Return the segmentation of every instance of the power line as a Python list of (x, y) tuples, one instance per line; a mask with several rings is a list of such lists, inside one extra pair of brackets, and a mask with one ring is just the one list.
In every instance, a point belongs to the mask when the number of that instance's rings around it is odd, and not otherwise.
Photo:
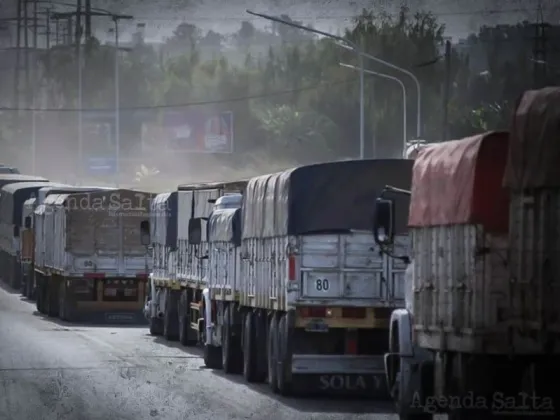
[[(120, 107), (121, 110), (128, 110), (132, 111), (137, 110), (166, 109), (209, 105), (244, 101), (284, 95), (300, 92), (314, 90), (324, 86), (329, 86), (356, 83), (358, 79), (348, 79), (330, 82), (322, 82), (317, 85), (294, 89), (251, 95), (215, 100), (200, 101), (178, 104), (170, 104), (143, 106), (127, 107)], [(114, 111), (114, 108), (28, 108), (0, 107), (0, 111), (58, 112), (105, 112)]]
[[(191, 18), (147, 16), (135, 16), (135, 19), (149, 21), (192, 21), (203, 20), (210, 21), (263, 21), (260, 18), (248, 16), (219, 16), (214, 17), (208, 16), (197, 16), (195, 13)], [(454, 12), (430, 13), (437, 17), (469, 16), (484, 15), (501, 15), (511, 13), (526, 13), (535, 11), (538, 9), (526, 8), (515, 8), (511, 9), (490, 9), (465, 12)], [(360, 16), (358, 13), (353, 15), (341, 15), (319, 16), (293, 16), (289, 15), (290, 19), (295, 20), (307, 20), (311, 21), (332, 20), (337, 20), (352, 19)], [(548, 10), (543, 9), (544, 13), (555, 11), (555, 9)], [(389, 16), (396, 16), (396, 13), (390, 13)]]

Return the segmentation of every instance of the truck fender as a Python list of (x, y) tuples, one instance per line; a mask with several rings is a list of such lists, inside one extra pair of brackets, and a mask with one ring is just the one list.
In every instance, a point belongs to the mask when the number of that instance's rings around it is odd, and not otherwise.
[(214, 345), (212, 338), (213, 338), (213, 331), (214, 327), (211, 314), (212, 304), (210, 294), (210, 288), (204, 288), (202, 294), (204, 309), (203, 314), (204, 318), (205, 332), (205, 340), (204, 345)]
[[(390, 320), (389, 345), (389, 353), (385, 355), (385, 368), (389, 389), (396, 404), (398, 413), (405, 417), (415, 413), (422, 413), (423, 405), (418, 403), (424, 401), (427, 395), (433, 388), (430, 384), (433, 380), (433, 355), (428, 351), (414, 345), (412, 337), (412, 315), (407, 309), (398, 309), (392, 312)], [(394, 357), (398, 359), (398, 372), (390, 372), (389, 364), (395, 361)], [(390, 384), (390, 375), (394, 375), (393, 382), (397, 383), (396, 392), (393, 388), (394, 383)]]
[(155, 296), (154, 301), (153, 299), (152, 313), (154, 317), (163, 318), (164, 314), (164, 309), (166, 305), (167, 294), (165, 289), (156, 289)]
[(389, 343), (389, 353), (396, 353), (406, 357), (412, 357), (414, 353), (412, 341), (412, 320), (410, 312), (405, 309), (397, 309), (392, 312), (390, 320)]

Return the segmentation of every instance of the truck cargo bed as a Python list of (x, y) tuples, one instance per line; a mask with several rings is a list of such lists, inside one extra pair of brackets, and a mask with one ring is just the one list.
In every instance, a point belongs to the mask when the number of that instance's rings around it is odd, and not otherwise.
[[(414, 294), (413, 310), (414, 316), (414, 337), (420, 346), (434, 350), (443, 350), (472, 353), (501, 354), (537, 354), (549, 351), (559, 352), (558, 279), (543, 281), (540, 273), (523, 271), (520, 262), (529, 259), (533, 268), (542, 267), (534, 257), (535, 251), (543, 253), (542, 247), (535, 247), (530, 234), (525, 233), (516, 240), (517, 245), (508, 250), (508, 237), (487, 234), (480, 226), (471, 225), (415, 228), (411, 231), (414, 254), (412, 270)], [(522, 218), (533, 227), (538, 217), (513, 205), (516, 223), (521, 223)]]
[[(371, 233), (362, 231), (345, 234), (325, 234), (303, 235), (299, 237), (284, 237), (243, 240), (242, 251), (242, 273), (240, 280), (242, 304), (270, 309), (285, 310), (301, 305), (355, 306), (371, 308), (376, 307), (384, 307), (391, 308), (404, 306), (404, 275), (405, 265), (382, 254), (375, 243)], [(290, 281), (288, 254), (291, 249), (296, 258), (295, 264), (296, 278)], [(396, 246), (398, 252), (405, 252), (400, 249), (407, 246), (407, 237), (399, 237)]]
[[(72, 194), (61, 194), (54, 198), (54, 203), (46, 204), (50, 207), (45, 213), (43, 221), (45, 256), (44, 266), (64, 276), (80, 276), (86, 274), (97, 273), (106, 277), (131, 277), (146, 276), (151, 265), (151, 261), (148, 257), (146, 247), (140, 243), (140, 225), (143, 220), (148, 219), (149, 211), (149, 199), (137, 199), (138, 192), (117, 190)], [(85, 196), (89, 201), (100, 199), (103, 204), (78, 206), (71, 203), (78, 202)], [(122, 204), (126, 199), (135, 205), (129, 209)], [(52, 196), (48, 196), (47, 203)]]

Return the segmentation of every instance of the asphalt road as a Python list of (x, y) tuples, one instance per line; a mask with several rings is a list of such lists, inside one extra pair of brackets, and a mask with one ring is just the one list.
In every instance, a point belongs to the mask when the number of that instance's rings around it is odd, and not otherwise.
[(272, 394), (265, 385), (248, 385), (238, 377), (224, 376), (222, 372), (209, 370), (204, 367), (201, 352), (197, 350), (188, 350), (149, 335), (146, 327), (87, 326), (68, 324), (44, 318), (36, 313), (34, 303), (26, 301), (0, 283), (0, 420), (94, 420), (186, 419), (191, 420), (249, 419), (288, 420), (319, 419), (323, 420), (396, 419), (389, 403), (341, 399), (282, 398)]

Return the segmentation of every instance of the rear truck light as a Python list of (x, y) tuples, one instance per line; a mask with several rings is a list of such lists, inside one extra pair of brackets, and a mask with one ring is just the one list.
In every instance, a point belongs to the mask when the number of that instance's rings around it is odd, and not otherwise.
[(289, 255), (288, 258), (288, 280), (291, 281), (295, 281), (296, 279), (296, 259), (294, 255)]
[(299, 317), (304, 318), (324, 318), (332, 315), (331, 311), (324, 307), (300, 307), (296, 309)]
[(105, 273), (99, 273), (96, 272), (92, 273), (84, 273), (84, 277), (88, 278), (95, 279), (105, 278)]
[(358, 354), (358, 344), (356, 331), (349, 330), (346, 332), (345, 343), (345, 354), (351, 355), (355, 355)]
[(343, 308), (342, 309), (342, 317), (345, 318), (363, 319), (366, 318), (367, 314), (366, 308), (359, 308), (345, 307)]

